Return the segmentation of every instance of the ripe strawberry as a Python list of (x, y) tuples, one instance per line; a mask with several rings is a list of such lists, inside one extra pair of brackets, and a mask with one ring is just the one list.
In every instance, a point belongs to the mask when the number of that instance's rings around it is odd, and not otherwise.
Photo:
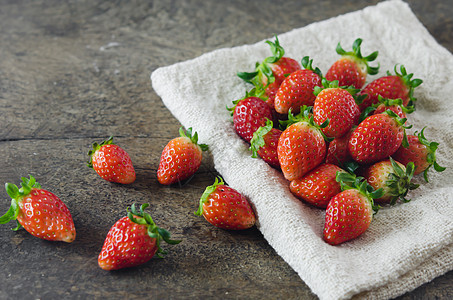
[(30, 175), (30, 179), (23, 177), (20, 190), (16, 185), (9, 183), (5, 185), (7, 193), (12, 199), (11, 206), (5, 215), (0, 217), (0, 224), (6, 224), (12, 220), (16, 220), (17, 226), (14, 231), (18, 230), (21, 226), (32, 235), (45, 240), (70, 242), (74, 241), (76, 234), (75, 228), (72, 217), (67, 207), (57, 196), (50, 192), (41, 188), (40, 184), (36, 182), (35, 178)]
[(270, 107), (261, 99), (257, 97), (246, 97), (246, 98), (234, 101), (233, 100), (234, 107), (227, 109), (232, 111), (233, 121), (233, 125), (236, 133), (246, 141), (250, 142), (253, 137), (253, 133), (260, 127), (265, 125), (267, 119), (272, 120), (272, 111)]
[(357, 124), (360, 116), (360, 111), (352, 94), (356, 93), (355, 89), (345, 88), (338, 87), (338, 81), (329, 82), (323, 78), (323, 84), (324, 88), (316, 87), (314, 93), (316, 97), (313, 108), (314, 121), (318, 124), (322, 124), (327, 120), (329, 120), (329, 125), (321, 129), (326, 136), (335, 138), (345, 135), (353, 126)]
[(340, 86), (353, 86), (358, 89), (362, 88), (366, 81), (367, 74), (374, 75), (378, 73), (379, 65), (376, 67), (370, 67), (367, 63), (375, 60), (378, 55), (378, 50), (365, 57), (362, 56), (360, 47), (363, 40), (359, 38), (355, 40), (352, 46), (353, 51), (347, 52), (341, 47), (339, 42), (335, 51), (342, 57), (333, 64), (326, 73), (326, 79), (330, 81), (338, 80)]
[(93, 143), (93, 150), (90, 150), (88, 154), (90, 158), (87, 164), (89, 168), (92, 168), (104, 179), (108, 181), (124, 184), (129, 184), (134, 182), (136, 178), (135, 171), (131, 159), (127, 152), (117, 145), (113, 144), (113, 137), (110, 138), (102, 142), (101, 144)]
[(162, 258), (161, 254), (167, 254), (160, 248), (160, 242), (162, 239), (169, 244), (178, 244), (181, 240), (170, 240), (170, 234), (167, 230), (157, 227), (149, 214), (144, 211), (150, 204), (142, 204), (138, 212), (133, 204), (127, 216), (120, 219), (111, 228), (108, 233), (101, 251), (98, 257), (98, 263), (101, 268), (105, 270), (115, 270), (123, 268), (138, 266), (147, 262), (156, 254)]
[(286, 179), (290, 181), (299, 178), (322, 163), (326, 154), (326, 146), (325, 137), (321, 130), (328, 122), (321, 125), (316, 125), (313, 120), (313, 116), (310, 111), (310, 108), (303, 106), (300, 113), (296, 116), (292, 115), (291, 110), (289, 113), (289, 119), (287, 123), (288, 127), (283, 132), (280, 137), (277, 148), (278, 157), (283, 174)]
[(374, 205), (373, 199), (380, 197), (383, 193), (382, 189), (374, 191), (367, 183), (363, 177), (354, 178), (351, 174), (341, 172), (337, 174), (337, 181), (341, 183), (342, 191), (333, 197), (329, 203), (326, 210), (324, 230), (324, 240), (331, 245), (337, 245), (356, 238), (365, 232), (369, 227), (373, 218), (373, 214), (380, 208)]
[(272, 55), (263, 60), (263, 62), (256, 64), (256, 68), (254, 72), (239, 72), (237, 75), (245, 81), (254, 85), (253, 91), (249, 96), (255, 96), (263, 99), (272, 109), (274, 106), (274, 101), (275, 95), (280, 85), (286, 77), (288, 75), (301, 68), (300, 64), (295, 60), (288, 57), (284, 57), (285, 52), (283, 47), (281, 46), (277, 37), (276, 38), (275, 42), (267, 41), (266, 42), (271, 48)]
[(359, 95), (367, 95), (359, 106), (362, 111), (367, 107), (379, 102), (378, 97), (380, 94), (383, 98), (394, 99), (402, 98), (404, 106), (410, 106), (415, 107), (416, 98), (414, 98), (413, 93), (415, 88), (422, 84), (422, 79), (412, 79), (413, 73), (408, 74), (405, 68), (402, 64), (399, 71), (402, 73), (398, 73), (397, 69), (397, 65), (395, 65), (395, 75), (393, 75), (389, 72), (387, 72), (388, 75), (374, 80), (363, 88)]
[(302, 59), (302, 64), (305, 69), (298, 70), (290, 74), (282, 83), (275, 97), (274, 105), (277, 112), (281, 114), (287, 114), (291, 108), (293, 113), (297, 113), (300, 111), (300, 107), (304, 105), (308, 106), (312, 106), (315, 100), (314, 89), (317, 86), (321, 86), (321, 71), (317, 68), (313, 69), (311, 60), (307, 56)]
[(254, 133), (251, 141), (251, 145), (250, 149), (252, 152), (252, 157), (255, 158), (259, 156), (267, 163), (271, 166), (275, 168), (279, 169), (280, 167), (278, 159), (277, 149), (278, 141), (281, 135), (282, 131), (273, 127), (273, 122), (267, 119), (266, 125), (261, 127)]
[(222, 229), (237, 230), (247, 229), (255, 225), (256, 217), (247, 199), (241, 194), (232, 188), (225, 185), (221, 178), (216, 178), (215, 183), (212, 185), (207, 187), (200, 199), (199, 209), (194, 213), (199, 216), (203, 215), (206, 220), (213, 225)]
[(321, 164), (313, 170), (307, 173), (307, 174), (300, 178), (292, 180), (290, 184), (290, 190), (292, 194), (308, 203), (320, 208), (326, 208), (331, 198), (341, 192), (341, 188), (340, 183), (336, 181), (336, 176), (337, 172), (346, 172), (338, 166), (331, 164)]
[(407, 135), (408, 143), (408, 148), (401, 147), (397, 150), (393, 156), (394, 158), (404, 164), (411, 162), (415, 163), (415, 169), (414, 174), (417, 175), (423, 172), (425, 181), (428, 182), (428, 171), (433, 165), (436, 172), (443, 172), (446, 168), (441, 166), (437, 163), (435, 154), (439, 144), (436, 142), (430, 142), (426, 139), (424, 135), (424, 131), (426, 127), (424, 127), (420, 133), (415, 132), (415, 135)]
[(382, 187), (384, 193), (380, 198), (374, 199), (375, 202), (394, 205), (399, 198), (404, 202), (408, 202), (409, 200), (405, 198), (408, 192), (418, 187), (419, 185), (411, 183), (412, 178), (414, 174), (414, 162), (409, 162), (406, 166), (394, 160), (390, 157), (389, 159), (383, 160), (372, 165), (367, 168), (364, 173), (364, 176), (369, 184), (376, 190)]
[(383, 98), (383, 97), (379, 95), (378, 100), (379, 102), (373, 105), (373, 110), (374, 108), (373, 114), (377, 114), (382, 113), (387, 110), (391, 110), (401, 118), (406, 118), (406, 114), (411, 114), (414, 110), (414, 108), (412, 107), (407, 106), (407, 107), (403, 105), (403, 103), (402, 99), (391, 99)]
[(181, 126), (179, 131), (180, 136), (173, 139), (167, 143), (162, 152), (157, 172), (157, 178), (159, 182), (164, 185), (170, 185), (185, 180), (194, 175), (201, 165), (202, 157), (202, 152), (208, 150), (208, 146), (204, 144), (198, 144), (198, 135), (196, 131), (192, 136), (192, 128), (188, 128), (186, 132)]
[(329, 144), (328, 147), (325, 162), (327, 163), (336, 165), (341, 167), (347, 162), (352, 160), (349, 150), (349, 140), (351, 135), (355, 128), (354, 126), (353, 128), (343, 136), (334, 138)]
[(370, 164), (387, 158), (395, 153), (401, 145), (407, 146), (406, 129), (412, 126), (405, 126), (406, 119), (399, 118), (393, 111), (388, 110), (383, 113), (369, 116), (358, 125), (351, 135), (349, 142), (349, 151), (353, 159), (359, 163), (364, 164)]

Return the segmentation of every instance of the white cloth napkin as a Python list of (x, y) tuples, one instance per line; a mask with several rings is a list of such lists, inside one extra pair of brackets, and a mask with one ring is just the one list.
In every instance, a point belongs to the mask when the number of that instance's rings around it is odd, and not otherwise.
[(410, 122), (418, 132), (426, 125), (425, 136), (440, 143), (437, 155), (439, 164), (448, 167), (444, 173), (430, 172), (430, 183), (425, 183), (420, 175), (415, 180), (422, 186), (410, 193), (411, 202), (381, 209), (366, 232), (356, 240), (337, 246), (329, 246), (322, 239), (325, 211), (306, 206), (290, 194), (287, 182), (280, 173), (259, 159), (252, 159), (247, 144), (236, 135), (226, 105), (231, 106), (232, 101), (243, 97), (248, 87), (236, 76), (236, 72), (253, 70), (255, 63), (269, 56), (269, 46), (263, 41), (255, 44), (213, 51), (192, 60), (157, 69), (151, 75), (153, 88), (174, 116), (186, 127), (191, 127), (198, 132), (200, 142), (208, 144), (212, 153), (214, 166), (228, 184), (248, 197), (253, 205), (258, 217), (258, 227), (267, 241), (286, 262), (295, 270), (316, 295), (323, 299), (342, 299), (355, 297), (371, 299), (385, 299), (401, 295), (453, 269), (453, 163), (452, 158), (453, 138), (453, 56), (434, 39), (417, 19), (406, 3), (399, 0), (392, 0), (282, 34), (278, 37), (288, 56), (300, 61), (307, 54), (324, 73), (338, 57), (334, 49), (339, 41), (346, 50), (358, 36), (363, 39), (362, 53), (366, 55), (379, 49), (380, 73), (368, 78), (368, 82), (384, 74), (398, 63), (403, 64), (417, 78), (423, 79), (424, 83), (416, 89), (417, 111), (409, 116)]

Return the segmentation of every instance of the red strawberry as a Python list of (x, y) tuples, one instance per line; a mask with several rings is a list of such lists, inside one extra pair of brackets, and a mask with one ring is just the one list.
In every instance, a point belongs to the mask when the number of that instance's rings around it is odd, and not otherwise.
[(363, 40), (359, 38), (355, 40), (352, 46), (353, 50), (347, 53), (341, 46), (339, 42), (335, 51), (342, 57), (333, 64), (326, 73), (326, 79), (330, 81), (338, 80), (340, 86), (353, 86), (358, 89), (362, 88), (366, 81), (367, 74), (374, 75), (378, 73), (379, 67), (370, 67), (367, 63), (375, 60), (378, 55), (378, 50), (365, 57), (362, 56), (360, 47)]
[(291, 108), (293, 113), (297, 113), (300, 111), (300, 107), (304, 105), (308, 106), (312, 106), (315, 100), (314, 89), (317, 86), (321, 86), (321, 71), (317, 68), (313, 69), (311, 60), (307, 56), (302, 59), (302, 64), (305, 68), (292, 73), (283, 81), (275, 97), (274, 104), (276, 111), (281, 114), (287, 114)]
[(324, 240), (331, 245), (337, 245), (356, 238), (365, 232), (369, 227), (373, 218), (373, 214), (379, 209), (374, 204), (373, 199), (378, 198), (382, 195), (383, 191), (379, 190), (374, 191), (366, 182), (363, 177), (354, 178), (351, 174), (341, 172), (337, 174), (337, 179), (341, 184), (343, 191), (334, 196), (329, 203), (326, 210), (324, 230)]
[(323, 79), (323, 84), (325, 88), (316, 87), (314, 93), (317, 95), (314, 103), (313, 110), (314, 121), (318, 124), (322, 124), (327, 120), (329, 120), (329, 124), (325, 127), (321, 129), (326, 136), (335, 138), (345, 135), (353, 126), (357, 124), (360, 116), (360, 111), (351, 93), (355, 93), (355, 89), (343, 88), (338, 87), (338, 81), (330, 82)]
[(149, 214), (143, 211), (150, 205), (145, 203), (140, 207), (140, 211), (137, 211), (134, 203), (128, 212), (128, 216), (120, 219), (114, 224), (108, 233), (101, 251), (98, 257), (98, 263), (101, 268), (105, 270), (115, 270), (123, 268), (138, 266), (147, 262), (156, 254), (162, 258), (161, 254), (167, 254), (160, 247), (160, 242), (162, 239), (169, 244), (178, 244), (180, 240), (170, 240), (170, 234), (167, 230), (157, 227)]
[(349, 142), (349, 151), (353, 159), (359, 163), (364, 164), (370, 164), (387, 158), (395, 153), (401, 145), (407, 146), (406, 129), (411, 127), (409, 126), (404, 126), (406, 119), (399, 118), (394, 112), (388, 110), (383, 113), (369, 116), (358, 125), (351, 135)]
[(326, 156), (325, 162), (327, 163), (336, 165), (341, 167), (347, 162), (353, 160), (349, 152), (349, 140), (351, 135), (355, 128), (352, 128), (349, 132), (344, 135), (340, 137), (335, 138), (329, 143)]
[(222, 229), (237, 230), (247, 229), (255, 225), (256, 217), (249, 203), (245, 197), (234, 189), (225, 185), (222, 179), (216, 178), (215, 183), (212, 185), (207, 187), (200, 199), (199, 209), (194, 213), (199, 216), (203, 215), (206, 220), (213, 225)]
[(319, 208), (326, 208), (331, 198), (340, 192), (341, 192), (341, 186), (336, 180), (336, 176), (337, 172), (344, 172), (344, 170), (337, 166), (332, 164), (322, 164), (302, 177), (291, 181), (290, 186), (290, 191), (298, 198)]
[(50, 192), (41, 188), (33, 176), (30, 175), (30, 179), (23, 177), (20, 190), (16, 185), (8, 183), (5, 185), (7, 193), (12, 199), (10, 208), (5, 215), (0, 217), (0, 224), (5, 224), (12, 220), (17, 220), (17, 226), (14, 230), (18, 230), (21, 226), (32, 235), (45, 240), (71, 242), (76, 238), (76, 232), (72, 217), (67, 207), (57, 196)]
[(390, 203), (391, 205), (395, 204), (398, 199), (400, 199), (405, 202), (410, 201), (405, 198), (408, 192), (420, 186), (412, 183), (411, 182), (414, 173), (414, 163), (408, 163), (406, 167), (402, 164), (394, 160), (390, 157), (389, 159), (380, 161), (370, 166), (365, 170), (364, 175), (368, 183), (376, 190), (382, 187), (384, 193), (380, 198), (374, 199), (375, 202), (382, 203)]
[(390, 72), (387, 72), (388, 75), (383, 77), (378, 78), (366, 85), (359, 95), (367, 95), (359, 106), (362, 111), (367, 107), (379, 102), (378, 99), (379, 94), (382, 98), (395, 99), (402, 98), (404, 106), (415, 106), (416, 98), (413, 97), (413, 92), (415, 88), (422, 84), (422, 80), (418, 79), (412, 79), (413, 75), (412, 73), (408, 74), (404, 66), (402, 64), (400, 68), (401, 73), (397, 73), (397, 65), (395, 65), (395, 75), (390, 74)]
[(406, 118), (406, 114), (412, 113), (415, 109), (412, 107), (407, 107), (403, 105), (403, 103), (402, 99), (391, 99), (383, 98), (383, 97), (379, 95), (378, 98), (378, 103), (372, 106), (376, 106), (374, 112), (373, 110), (373, 114), (377, 114), (385, 112), (387, 110), (391, 110), (401, 118)]
[(201, 165), (202, 157), (202, 151), (208, 150), (208, 146), (204, 144), (198, 144), (198, 135), (196, 131), (192, 136), (192, 128), (188, 128), (186, 132), (184, 130), (182, 126), (179, 130), (180, 136), (171, 140), (164, 148), (161, 155), (159, 166), (157, 172), (157, 178), (159, 182), (164, 185), (170, 185), (185, 180), (194, 175)]
[(267, 119), (266, 125), (261, 127), (254, 133), (251, 141), (251, 145), (250, 149), (252, 152), (252, 158), (260, 157), (267, 163), (271, 166), (275, 168), (279, 169), (280, 167), (278, 159), (277, 149), (278, 141), (281, 135), (282, 131), (273, 127), (273, 122)]
[(408, 148), (401, 147), (397, 150), (393, 156), (394, 158), (404, 164), (411, 162), (415, 163), (415, 169), (414, 173), (415, 175), (419, 174), (423, 172), (426, 182), (428, 182), (428, 171), (432, 165), (437, 172), (441, 172), (445, 170), (445, 167), (442, 167), (437, 163), (435, 154), (439, 144), (436, 142), (430, 142), (425, 138), (424, 134), (425, 126), (418, 135), (416, 131), (414, 135), (407, 135), (408, 143)]
[(250, 94), (250, 96), (254, 96), (259, 97), (266, 101), (271, 108), (273, 108), (275, 95), (280, 85), (286, 77), (288, 75), (301, 68), (300, 64), (295, 60), (288, 57), (284, 57), (285, 52), (283, 48), (279, 43), (277, 36), (275, 42), (265, 41), (271, 48), (272, 55), (268, 57), (262, 62), (257, 64), (254, 72), (239, 72), (237, 75), (245, 81), (254, 85), (254, 88)]
[(234, 128), (237, 134), (241, 137), (249, 143), (253, 137), (253, 133), (260, 127), (265, 125), (267, 119), (272, 119), (272, 111), (270, 107), (261, 99), (257, 97), (246, 97), (246, 98), (234, 101), (233, 100), (234, 107), (228, 109), (232, 111)]
[(87, 165), (92, 168), (104, 179), (108, 181), (125, 184), (129, 184), (135, 181), (136, 177), (135, 171), (131, 159), (127, 152), (117, 145), (113, 144), (113, 137), (110, 138), (102, 142), (101, 144), (93, 143), (93, 150), (90, 150), (88, 154), (90, 158)]
[(304, 106), (298, 116), (293, 116), (290, 110), (288, 124), (292, 124), (285, 129), (281, 135), (278, 143), (277, 150), (279, 160), (282, 171), (285, 178), (290, 181), (299, 178), (322, 163), (326, 154), (326, 146), (325, 137), (320, 128), (327, 124), (317, 125), (314, 123), (312, 114), (310, 112), (310, 108)]

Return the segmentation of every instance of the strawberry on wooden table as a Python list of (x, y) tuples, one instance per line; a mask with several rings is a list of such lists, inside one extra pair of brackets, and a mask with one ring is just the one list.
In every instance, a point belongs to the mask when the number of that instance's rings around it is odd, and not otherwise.
[(326, 154), (326, 145), (325, 136), (320, 129), (328, 125), (328, 119), (324, 124), (318, 125), (314, 123), (311, 111), (311, 107), (303, 106), (300, 113), (295, 116), (289, 111), (288, 121), (283, 124), (289, 125), (280, 136), (277, 148), (278, 157), (282, 172), (285, 178), (290, 181), (299, 178), (322, 163)]
[(364, 58), (361, 52), (361, 47), (362, 39), (358, 38), (354, 42), (352, 46), (352, 51), (347, 52), (341, 47), (340, 43), (337, 44), (336, 51), (342, 57), (333, 64), (326, 73), (325, 78), (330, 81), (338, 80), (340, 86), (353, 86), (359, 90), (366, 83), (367, 74), (374, 75), (378, 73), (379, 65), (376, 67), (372, 67), (367, 63), (374, 61), (378, 55), (378, 50), (365, 57)]
[(314, 93), (316, 96), (313, 107), (313, 112), (314, 120), (317, 124), (321, 124), (329, 119), (329, 123), (326, 127), (322, 128), (322, 132), (328, 137), (336, 138), (345, 135), (352, 127), (358, 123), (360, 115), (360, 111), (353, 96), (358, 91), (351, 87), (339, 87), (338, 81), (330, 82), (324, 79), (322, 81), (324, 87), (316, 87)]
[(171, 235), (168, 231), (157, 226), (149, 214), (144, 211), (150, 204), (142, 204), (138, 212), (133, 204), (130, 211), (128, 211), (127, 215), (119, 220), (112, 226), (107, 235), (101, 251), (98, 257), (98, 263), (101, 268), (105, 270), (114, 270), (141, 265), (147, 262), (155, 255), (162, 257), (162, 254), (166, 254), (159, 245), (162, 240), (169, 244), (178, 244), (181, 240), (174, 240), (170, 239)]
[(90, 158), (87, 165), (92, 168), (104, 179), (108, 181), (124, 184), (129, 184), (134, 182), (136, 178), (135, 170), (130, 157), (127, 152), (117, 145), (113, 143), (113, 137), (110, 138), (102, 142), (101, 144), (93, 143), (93, 149), (88, 152)]
[(173, 139), (167, 143), (162, 152), (157, 172), (157, 178), (160, 184), (170, 185), (187, 179), (196, 173), (200, 166), (202, 161), (202, 152), (208, 150), (208, 146), (204, 144), (198, 144), (198, 136), (197, 132), (192, 133), (192, 128), (188, 128), (185, 132), (183, 127), (180, 127), (179, 132), (180, 136)]
[(415, 169), (414, 174), (417, 175), (423, 172), (424, 176), (426, 182), (428, 182), (428, 170), (433, 166), (435, 171), (440, 172), (444, 171), (446, 168), (439, 165), (436, 160), (436, 151), (439, 144), (436, 142), (432, 142), (428, 141), (424, 135), (424, 131), (426, 127), (424, 127), (418, 135), (416, 131), (414, 135), (407, 135), (408, 143), (408, 147), (400, 147), (393, 156), (397, 160), (404, 164), (411, 162), (415, 163)]
[(414, 174), (414, 163), (410, 162), (405, 166), (397, 161), (394, 160), (390, 157), (389, 159), (383, 160), (372, 165), (367, 168), (364, 173), (364, 176), (369, 184), (376, 190), (382, 187), (384, 194), (379, 198), (374, 199), (375, 202), (380, 203), (394, 205), (399, 198), (404, 202), (410, 201), (405, 197), (409, 191), (418, 187), (419, 185), (411, 182)]
[(397, 71), (397, 64), (394, 68), (396, 74), (394, 75), (387, 71), (387, 76), (381, 77), (374, 80), (365, 86), (359, 94), (362, 95), (367, 95), (359, 106), (362, 111), (367, 107), (368, 107), (379, 102), (378, 97), (380, 94), (383, 98), (394, 99), (402, 98), (404, 106), (408, 106), (415, 107), (415, 103), (416, 99), (413, 94), (415, 88), (422, 84), (422, 79), (413, 79), (413, 73), (408, 74), (406, 69), (402, 64), (400, 67), (400, 72)]
[(352, 158), (359, 163), (364, 164), (371, 164), (387, 158), (395, 153), (401, 145), (407, 148), (407, 138), (405, 129), (412, 127), (410, 126), (405, 126), (406, 119), (399, 118), (393, 111), (388, 110), (383, 113), (369, 116), (358, 125), (353, 132), (349, 140), (348, 148)]
[(324, 230), (324, 240), (331, 245), (337, 245), (351, 240), (356, 238), (365, 232), (369, 227), (372, 221), (374, 215), (380, 207), (375, 206), (373, 199), (381, 197), (383, 193), (382, 189), (375, 190), (367, 184), (366, 180), (362, 177), (356, 177), (348, 173), (340, 172), (337, 175), (337, 180), (341, 185), (342, 191), (333, 197), (330, 201), (326, 210)]
[(324, 163), (320, 165), (302, 177), (291, 181), (290, 186), (290, 192), (298, 198), (314, 206), (321, 208), (326, 208), (332, 197), (341, 192), (341, 188), (340, 183), (336, 181), (337, 172), (346, 172), (336, 165)]
[(252, 151), (252, 157), (255, 158), (259, 156), (267, 163), (271, 166), (278, 169), (280, 168), (280, 166), (278, 159), (277, 149), (278, 141), (282, 133), (281, 129), (273, 128), (273, 123), (271, 120), (267, 120), (266, 124), (254, 132), (251, 142), (250, 150)]
[(256, 66), (255, 71), (251, 72), (239, 72), (237, 75), (245, 81), (254, 85), (253, 93), (249, 96), (254, 96), (262, 98), (272, 108), (274, 108), (274, 99), (277, 91), (280, 85), (286, 77), (288, 75), (301, 68), (300, 64), (296, 60), (284, 56), (285, 52), (284, 48), (280, 44), (278, 38), (276, 37), (275, 42), (267, 41), (266, 42), (271, 48), (272, 55), (264, 59), (261, 63), (257, 63)]
[(310, 60), (308, 56), (305, 56), (301, 62), (304, 68), (293, 72), (282, 82), (278, 91), (275, 97), (274, 104), (276, 112), (282, 114), (288, 114), (290, 108), (293, 113), (298, 113), (301, 106), (305, 105), (308, 106), (312, 106), (316, 97), (313, 93), (316, 86), (322, 86), (321, 79), (322, 75), (319, 68), (313, 68), (312, 64), (313, 60)]
[(29, 179), (22, 176), (21, 189), (14, 184), (8, 183), (5, 185), (8, 195), (12, 198), (11, 205), (6, 214), (0, 217), (0, 224), (5, 224), (13, 220), (17, 220), (17, 227), (12, 230), (17, 230), (21, 227), (34, 236), (45, 240), (56, 241), (73, 242), (76, 236), (76, 232), (72, 217), (67, 207), (57, 196), (41, 187), (36, 181), (34, 177), (30, 175)]
[(272, 116), (273, 116), (271, 108), (261, 99), (257, 97), (251, 97), (247, 96), (243, 99), (233, 101), (234, 106), (231, 108), (227, 108), (232, 112), (233, 120), (233, 125), (235, 130), (238, 135), (246, 141), (250, 142), (253, 137), (254, 132), (260, 127), (265, 125), (267, 119), (272, 120)]
[(255, 215), (248, 201), (244, 196), (234, 189), (225, 185), (222, 179), (216, 178), (214, 184), (207, 187), (200, 199), (199, 207), (195, 214), (199, 216), (203, 215), (206, 220), (213, 225), (222, 229), (237, 230), (241, 230), (250, 228), (255, 225), (256, 220)]

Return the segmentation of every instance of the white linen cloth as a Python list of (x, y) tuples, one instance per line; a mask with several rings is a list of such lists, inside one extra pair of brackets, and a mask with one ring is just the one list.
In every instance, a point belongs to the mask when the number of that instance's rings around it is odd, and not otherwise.
[(330, 246), (322, 240), (325, 211), (310, 207), (293, 197), (283, 176), (260, 159), (251, 158), (248, 145), (237, 136), (232, 125), (232, 120), (226, 106), (232, 106), (232, 101), (243, 97), (249, 87), (236, 76), (237, 71), (252, 71), (255, 63), (270, 55), (270, 47), (262, 41), (255, 44), (217, 50), (188, 61), (157, 69), (151, 74), (152, 86), (168, 109), (186, 128), (191, 127), (199, 133), (199, 142), (208, 144), (212, 153), (214, 166), (228, 184), (242, 193), (250, 200), (257, 214), (258, 228), (271, 246), (289, 264), (320, 299), (345, 299), (354, 297), (370, 299), (385, 299), (399, 296), (453, 269), (453, 163), (452, 158), (453, 138), (453, 56), (449, 51), (439, 45), (415, 16), (406, 3), (400, 0), (391, 0), (282, 34), (278, 37), (288, 56), (300, 61), (302, 57), (309, 55), (324, 73), (339, 56), (335, 52), (336, 43), (340, 41), (344, 49), (349, 50), (357, 37), (363, 38), (362, 53), (366, 55), (379, 49), (380, 71), (378, 75), (368, 77), (368, 82), (384, 75), (387, 70), (393, 71), (394, 64), (403, 64), (413, 76), (425, 82), (416, 89), (417, 110), (407, 118), (414, 127), (409, 133), (427, 126), (425, 137), (440, 143), (437, 155), (439, 164), (448, 167), (442, 174), (430, 170), (430, 183), (425, 183), (421, 175), (415, 179), (421, 186), (409, 194), (411, 202), (381, 209), (375, 216), (370, 228), (357, 239), (338, 246)]

